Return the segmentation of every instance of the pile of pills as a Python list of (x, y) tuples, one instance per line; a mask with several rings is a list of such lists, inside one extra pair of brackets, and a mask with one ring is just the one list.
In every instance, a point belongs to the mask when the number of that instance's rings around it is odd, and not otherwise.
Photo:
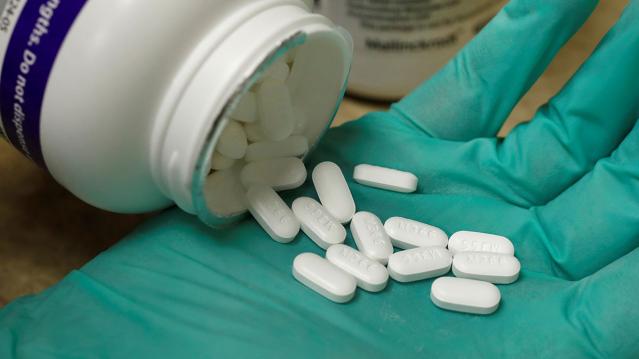
[[(249, 209), (258, 222), (274, 240), (285, 243), (294, 239), (300, 229), (314, 242), (326, 251), (325, 258), (312, 253), (303, 253), (294, 258), (293, 275), (300, 282), (334, 302), (343, 303), (353, 299), (357, 287), (370, 292), (377, 292), (385, 289), (389, 277), (398, 282), (411, 282), (438, 277), (432, 284), (431, 297), (434, 304), (444, 309), (477, 314), (491, 314), (498, 308), (501, 299), (500, 290), (493, 284), (510, 284), (518, 279), (521, 264), (514, 256), (514, 247), (507, 238), (490, 234), (466, 231), (456, 232), (449, 238), (442, 229), (403, 217), (391, 217), (384, 223), (373, 213), (363, 211), (357, 212), (349, 187), (339, 167), (332, 162), (323, 162), (315, 167), (311, 176), (320, 201), (305, 196), (295, 199), (290, 210), (281, 198), (267, 185), (255, 185), (248, 190)], [(408, 193), (416, 190), (417, 178), (409, 173), (367, 165), (360, 165), (355, 168), (357, 182), (370, 186)], [(357, 249), (343, 244), (347, 233), (343, 223), (348, 223)], [(456, 277), (444, 277), (451, 270)], [(394, 253), (394, 246), (403, 250)]]
[[(231, 215), (248, 211), (272, 239), (281, 243), (291, 242), (301, 230), (315, 243), (326, 251), (325, 257), (303, 252), (294, 259), (292, 272), (294, 277), (309, 288), (335, 302), (344, 303), (352, 299), (358, 287), (368, 292), (380, 292), (386, 287), (389, 277), (398, 282), (411, 282), (438, 277), (432, 284), (430, 297), (433, 303), (443, 309), (478, 314), (492, 314), (499, 306), (501, 295), (495, 284), (510, 284), (518, 279), (520, 268), (512, 243), (505, 237), (484, 233), (465, 231), (456, 232), (450, 237), (439, 228), (407, 218), (391, 217), (383, 223), (375, 214), (363, 211), (358, 212), (348, 184), (339, 166), (331, 162), (319, 163), (312, 172), (312, 179), (319, 201), (309, 197), (296, 198), (290, 208), (276, 192), (300, 187), (307, 180), (307, 171), (302, 159), (309, 149), (308, 139), (304, 135), (307, 118), (294, 104), (287, 81), (295, 73), (294, 52), (274, 62), (248, 93), (242, 96), (221, 135), (211, 158), (211, 169), (205, 190), (209, 207), (220, 214)], [(418, 180), (415, 174), (362, 163), (354, 168), (353, 177), (358, 184), (403, 193), (411, 193), (417, 190)], [(357, 250), (344, 244), (347, 234), (346, 226), (348, 222)], [(455, 277), (444, 277), (451, 269)]]

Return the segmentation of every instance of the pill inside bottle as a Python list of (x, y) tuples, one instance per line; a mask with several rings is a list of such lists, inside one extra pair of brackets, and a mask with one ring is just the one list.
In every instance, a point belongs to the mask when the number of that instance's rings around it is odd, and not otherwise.
[(242, 217), (248, 210), (248, 204), (245, 194), (248, 186), (265, 185), (277, 191), (293, 189), (302, 185), (306, 179), (306, 172), (302, 162), (329, 126), (342, 96), (350, 58), (350, 48), (336, 40), (334, 32), (320, 33), (299, 37), (293, 37), (278, 48), (244, 81), (235, 95), (229, 99), (224, 111), (217, 120), (208, 145), (200, 160), (200, 177), (196, 178), (194, 192), (201, 195), (194, 198), (197, 214), (205, 223), (215, 226), (230, 223)]

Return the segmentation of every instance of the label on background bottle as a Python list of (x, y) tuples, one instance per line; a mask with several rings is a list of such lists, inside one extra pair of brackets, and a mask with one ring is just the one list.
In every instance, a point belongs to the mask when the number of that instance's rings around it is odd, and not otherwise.
[(479, 31), (499, 9), (504, 0), (339, 0), (318, 0), (316, 4), (316, 10), (332, 19), (335, 23), (346, 28), (352, 35), (355, 47), (354, 65), (349, 89), (361, 94), (390, 99), (401, 97), (440, 68)]
[(68, 32), (87, 0), (7, 0), (0, 18), (0, 89), (0, 130), (9, 141), (28, 158), (45, 167), (40, 140), (40, 118), (45, 91), (55, 60)]
[(484, 23), (467, 23), (478, 15), (494, 8), (498, 0), (425, 0), (421, 1), (409, 0), (393, 0), (385, 1), (363, 0), (344, 0), (342, 1), (318, 1), (317, 5), (320, 11), (326, 12), (337, 22), (351, 31), (356, 40), (356, 49), (383, 52), (413, 52), (428, 51), (434, 48), (453, 46), (457, 43), (458, 33), (461, 27), (473, 33), (477, 33)]

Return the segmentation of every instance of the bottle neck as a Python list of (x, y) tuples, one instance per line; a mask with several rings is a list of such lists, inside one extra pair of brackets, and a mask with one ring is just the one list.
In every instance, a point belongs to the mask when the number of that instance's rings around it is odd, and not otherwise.
[[(169, 90), (169, 96), (158, 116), (158, 128), (152, 135), (152, 170), (156, 182), (165, 195), (170, 198), (185, 211), (197, 215), (209, 224), (217, 224), (219, 217), (209, 211), (204, 200), (203, 182), (209, 171), (209, 158), (231, 111), (240, 96), (248, 90), (265, 67), (292, 47), (304, 42), (309, 28), (329, 32), (336, 32), (333, 24), (323, 17), (311, 14), (300, 1), (282, 1), (280, 5), (254, 11), (254, 15), (216, 41), (208, 50), (204, 60), (188, 66), (191, 70), (185, 86), (176, 86)], [(343, 40), (344, 53), (350, 53), (349, 42)]]

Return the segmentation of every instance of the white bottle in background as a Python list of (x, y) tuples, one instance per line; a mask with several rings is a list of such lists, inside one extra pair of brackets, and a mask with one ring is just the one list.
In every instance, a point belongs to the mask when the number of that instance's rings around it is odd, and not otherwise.
[(316, 10), (332, 19), (335, 23), (346, 28), (353, 37), (355, 49), (354, 61), (348, 87), (350, 94), (379, 100), (393, 100), (401, 98), (437, 71), (455, 55), (496, 13), (505, 1), (501, 0), (388, 0), (384, 1), (366, 0), (316, 0)]
[(197, 1), (152, 0), (0, 0), (0, 123), (0, 132), (21, 152), (49, 171), (56, 180), (81, 199), (97, 207), (116, 212), (131, 213), (157, 210), (174, 204), (212, 225), (229, 222), (238, 216), (222, 216), (207, 205), (207, 184), (213, 150), (228, 119), (243, 94), (247, 92), (269, 66), (295, 48), (294, 73), (287, 84), (293, 94), (292, 104), (305, 111), (307, 123), (303, 133), (312, 148), (329, 125), (343, 94), (352, 54), (350, 36), (323, 16), (311, 13), (307, 4), (299, 0), (219, 0)]

